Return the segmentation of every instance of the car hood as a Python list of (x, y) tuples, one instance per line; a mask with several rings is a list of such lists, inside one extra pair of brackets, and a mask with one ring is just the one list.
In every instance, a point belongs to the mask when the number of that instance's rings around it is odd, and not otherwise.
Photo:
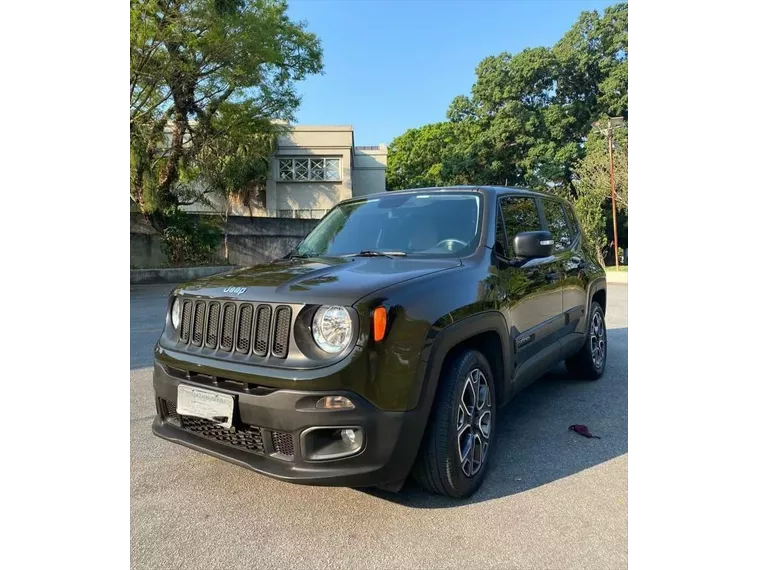
[(323, 304), (328, 303), (351, 305), (369, 293), (403, 281), (460, 266), (460, 259), (438, 259), (371, 257), (319, 257), (304, 259), (287, 259), (241, 269), (196, 280), (177, 288), (174, 293), (217, 298), (277, 303), (304, 303)]

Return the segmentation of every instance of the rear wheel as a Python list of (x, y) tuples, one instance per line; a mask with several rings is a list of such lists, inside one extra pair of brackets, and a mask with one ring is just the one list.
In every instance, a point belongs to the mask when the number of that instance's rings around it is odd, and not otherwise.
[(566, 360), (566, 365), (570, 373), (582, 379), (596, 380), (602, 377), (605, 368), (607, 352), (607, 332), (602, 307), (596, 302), (592, 302), (588, 324), (589, 329), (585, 343), (577, 353)]
[(476, 350), (466, 350), (459, 353), (443, 371), (436, 397), (419, 454), (413, 469), (413, 475), (417, 482), (430, 492), (456, 498), (467, 497), (474, 493), (481, 484), (493, 449), (496, 408), (495, 404), (494, 381), (488, 360)]

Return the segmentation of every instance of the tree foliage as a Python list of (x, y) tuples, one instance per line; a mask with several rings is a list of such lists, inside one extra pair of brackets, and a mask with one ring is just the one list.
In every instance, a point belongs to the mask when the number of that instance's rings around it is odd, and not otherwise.
[(216, 257), (215, 252), (221, 236), (221, 231), (218, 217), (193, 216), (175, 208), (175, 211), (167, 212), (167, 217), (170, 221), (163, 230), (162, 237), (162, 249), (171, 265), (201, 265), (213, 263)]
[[(612, 210), (610, 188), (610, 168), (609, 151), (606, 138), (592, 132), (586, 144), (586, 153), (583, 159), (576, 164), (574, 171), (574, 182), (577, 192), (575, 203), (575, 209), (588, 240), (602, 259), (606, 253), (606, 247), (612, 240)], [(616, 196), (617, 221), (620, 244), (627, 244), (628, 196), (628, 147), (626, 129), (617, 129), (614, 133), (614, 184)]]
[(293, 83), (322, 69), (322, 55), (319, 38), (305, 30), (305, 24), (291, 21), (286, 13), (287, 5), (283, 0), (131, 0), (130, 104), (131, 198), (159, 225), (180, 205), (201, 199), (204, 193), (219, 189), (225, 193), (245, 192), (255, 188), (267, 171), (266, 159), (279, 128), (275, 120), (290, 121), (299, 102)]
[[(508, 53), (487, 57), (476, 67), (476, 81), (469, 95), (458, 95), (450, 104), (445, 122), (410, 130), (395, 139), (389, 147), (387, 178), (390, 190), (432, 184), (505, 184), (526, 186), (555, 193), (575, 200), (579, 198), (576, 170), (591, 146), (592, 122), (610, 116), (628, 116), (628, 24), (626, 3), (608, 7), (602, 15), (595, 11), (582, 13), (578, 20), (554, 46), (525, 49), (515, 55)], [(600, 163), (600, 153), (593, 158), (597, 167)], [(584, 177), (589, 174), (590, 163), (586, 163)], [(626, 166), (618, 164), (617, 177)]]
[(411, 129), (393, 140), (389, 148), (387, 172), (387, 188), (394, 189), (433, 186), (451, 183), (465, 183), (467, 178), (466, 173), (467, 168), (462, 157), (466, 156), (471, 136), (473, 125), (448, 122), (443, 122), (423, 126), (417, 129)]

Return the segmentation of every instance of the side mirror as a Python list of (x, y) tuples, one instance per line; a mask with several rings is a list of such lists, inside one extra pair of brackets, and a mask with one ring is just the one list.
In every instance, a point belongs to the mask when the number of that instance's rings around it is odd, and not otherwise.
[(547, 231), (532, 231), (530, 232), (522, 232), (516, 235), (514, 239), (514, 252), (517, 257), (526, 258), (538, 258), (552, 256), (554, 245), (554, 240), (551, 232)]

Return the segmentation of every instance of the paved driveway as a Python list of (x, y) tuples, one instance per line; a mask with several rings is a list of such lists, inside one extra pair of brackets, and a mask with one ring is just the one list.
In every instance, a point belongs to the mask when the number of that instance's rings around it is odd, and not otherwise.
[[(570, 380), (562, 366), (523, 392), (501, 413), (498, 424), (498, 447), (483, 486), (474, 497), (461, 503), (425, 494), (411, 484), (398, 495), (341, 488), (304, 487), (277, 481), (153, 437), (150, 427), (154, 412), (151, 378), (151, 350), (163, 324), (169, 285), (131, 287), (131, 563), (133, 568), (195, 568), (227, 570), (239, 568), (416, 568), (611, 569), (627, 567), (627, 287), (609, 284), (608, 316), (609, 338), (608, 364), (604, 378), (595, 383)], [(602, 439), (584, 439), (566, 429), (573, 423), (585, 424)]]

